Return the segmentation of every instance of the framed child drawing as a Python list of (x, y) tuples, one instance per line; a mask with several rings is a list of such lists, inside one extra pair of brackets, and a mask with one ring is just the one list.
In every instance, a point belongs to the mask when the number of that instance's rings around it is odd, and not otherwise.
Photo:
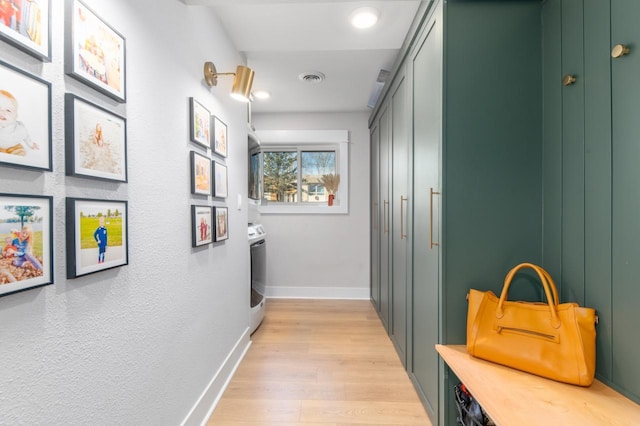
[(51, 97), (51, 84), (39, 78), (0, 61), (0, 165), (52, 171)]
[(214, 211), (215, 221), (215, 241), (217, 242), (229, 239), (228, 226), (228, 207), (215, 207), (215, 213)]
[(218, 198), (226, 198), (228, 193), (227, 172), (227, 166), (223, 164), (213, 160), (214, 168), (214, 196)]
[(66, 200), (66, 212), (67, 272), (67, 278), (74, 278), (128, 264), (128, 206), (127, 201), (111, 201), (94, 199), (68, 198)]
[(53, 246), (52, 197), (46, 196), (19, 195), (13, 194), (0, 194), (0, 245), (2, 249), (0, 256), (0, 296), (52, 284), (53, 268)]
[(190, 140), (204, 147), (209, 148), (211, 147), (210, 131), (211, 125), (210, 123), (211, 117), (209, 110), (193, 97), (190, 100)]
[(127, 182), (127, 152), (126, 119), (94, 104), (70, 94), (65, 94), (65, 131), (66, 143), (65, 147), (66, 169), (66, 175), (93, 178), (121, 182)]
[(202, 195), (211, 195), (211, 184), (212, 180), (211, 169), (211, 161), (209, 157), (200, 154), (192, 150), (190, 154), (191, 176), (191, 193)]
[(34, 57), (41, 60), (50, 61), (51, 57), (51, 16), (50, 11), (51, 0), (32, 0), (16, 1), (2, 0), (0, 3), (0, 38), (13, 45)]
[(227, 125), (221, 120), (217, 117), (214, 117), (214, 133), (215, 137), (214, 144), (214, 152), (219, 155), (223, 157), (227, 157), (227, 143), (228, 139), (227, 130)]
[(212, 213), (213, 209), (211, 206), (203, 206), (191, 205), (192, 229), (192, 247), (198, 247), (213, 243), (213, 237), (212, 233), (213, 229), (212, 222), (213, 217)]
[(126, 55), (125, 38), (80, 0), (67, 0), (66, 5), (67, 26), (66, 43), (65, 72), (85, 84), (122, 103), (126, 102)]

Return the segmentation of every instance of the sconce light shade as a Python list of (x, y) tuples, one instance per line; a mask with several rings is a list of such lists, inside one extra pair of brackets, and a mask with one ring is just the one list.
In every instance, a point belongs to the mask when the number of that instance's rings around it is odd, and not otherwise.
[(254, 71), (247, 67), (240, 65), (237, 68), (231, 92), (231, 97), (237, 100), (244, 102), (249, 102), (250, 98), (251, 90), (254, 77)]
[(231, 97), (242, 102), (249, 102), (254, 75), (254, 71), (246, 66), (238, 65), (235, 73), (218, 73), (215, 66), (212, 62), (205, 62), (204, 67), (204, 78), (206, 83), (210, 86), (217, 86), (217, 77), (221, 75), (235, 75), (231, 92)]

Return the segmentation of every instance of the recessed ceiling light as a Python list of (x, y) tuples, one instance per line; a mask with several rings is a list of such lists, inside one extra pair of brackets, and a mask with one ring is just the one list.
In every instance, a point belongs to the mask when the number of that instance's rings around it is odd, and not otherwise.
[(252, 92), (253, 96), (257, 99), (264, 100), (270, 98), (271, 94), (269, 91), (263, 90), (260, 90)]
[(369, 28), (373, 26), (377, 23), (380, 14), (378, 10), (372, 7), (361, 7), (353, 11), (350, 16), (350, 21), (352, 25), (356, 28), (360, 29), (364, 29)]

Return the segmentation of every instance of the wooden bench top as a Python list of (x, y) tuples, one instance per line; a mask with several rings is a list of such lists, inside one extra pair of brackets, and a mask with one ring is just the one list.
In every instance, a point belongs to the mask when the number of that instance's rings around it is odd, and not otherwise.
[(468, 354), (464, 345), (434, 345), (441, 357), (477, 400), (487, 413), (498, 426), (516, 425), (520, 426), (535, 425), (551, 426), (560, 425), (598, 426), (609, 425), (640, 425), (640, 406), (596, 379), (590, 387), (583, 387), (557, 382), (477, 358)]

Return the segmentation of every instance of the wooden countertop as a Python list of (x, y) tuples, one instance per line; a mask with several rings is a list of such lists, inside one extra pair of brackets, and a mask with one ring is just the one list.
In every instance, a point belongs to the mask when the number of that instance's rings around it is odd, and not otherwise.
[(640, 406), (597, 380), (588, 388), (561, 383), (473, 357), (468, 354), (464, 345), (435, 345), (438, 352), (445, 362), (469, 390), (497, 425), (502, 426), (519, 425), (517, 426), (536, 425), (552, 426), (559, 425), (599, 426), (608, 425), (640, 425)]

